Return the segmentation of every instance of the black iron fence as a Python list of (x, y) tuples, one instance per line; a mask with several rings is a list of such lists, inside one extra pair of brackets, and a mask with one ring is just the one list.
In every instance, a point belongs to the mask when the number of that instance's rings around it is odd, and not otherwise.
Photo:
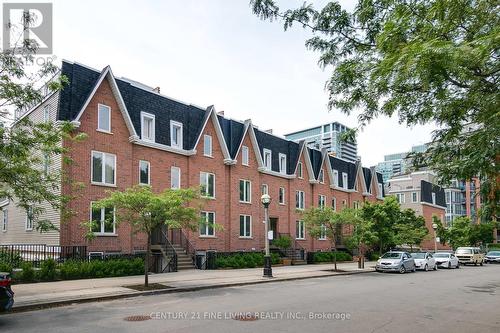
[(36, 268), (42, 262), (49, 259), (53, 259), (57, 262), (63, 262), (67, 260), (88, 260), (87, 246), (57, 246), (41, 244), (13, 244), (11, 245), (0, 245), (0, 261), (7, 263), (13, 266), (18, 266), (22, 262), (31, 262)]

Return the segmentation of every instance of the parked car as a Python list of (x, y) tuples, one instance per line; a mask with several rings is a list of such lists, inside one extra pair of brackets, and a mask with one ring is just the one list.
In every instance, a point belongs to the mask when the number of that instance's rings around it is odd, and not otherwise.
[(485, 262), (488, 263), (500, 263), (500, 250), (493, 250), (495, 251), (490, 251), (486, 254), (485, 258)]
[(436, 260), (430, 252), (419, 252), (415, 253), (410, 253), (413, 258), (415, 262), (416, 268), (422, 270), (426, 271), (431, 270), (437, 270)]
[(402, 274), (408, 271), (416, 272), (415, 262), (411, 255), (407, 252), (397, 251), (391, 251), (384, 254), (377, 262), (376, 267), (376, 271), (381, 272), (388, 272), (392, 271), (401, 273)]
[(480, 249), (477, 247), (458, 247), (455, 253), (457, 257), (460, 262), (460, 264), (466, 265), (467, 264), (474, 264), (475, 266), (478, 264), (483, 265), (485, 258), (484, 253), (482, 253)]
[(440, 268), (460, 268), (460, 263), (457, 257), (453, 253), (437, 252), (439, 253), (434, 253), (434, 255), (433, 256), (436, 262), (436, 266)]
[(14, 293), (11, 288), (11, 280), (9, 276), (9, 273), (0, 272), (0, 312), (3, 312), (8, 311), (12, 308), (14, 301)]

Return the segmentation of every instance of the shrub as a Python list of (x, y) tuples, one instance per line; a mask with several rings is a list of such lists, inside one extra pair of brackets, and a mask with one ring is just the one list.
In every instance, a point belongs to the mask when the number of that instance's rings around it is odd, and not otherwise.
[(29, 262), (23, 262), (21, 265), (22, 272), (20, 275), (20, 280), (24, 282), (33, 282), (35, 279), (35, 271), (33, 268), (32, 264)]
[(0, 262), (0, 272), (3, 272), (12, 273), (13, 268), (11, 264), (6, 262)]
[(57, 264), (54, 259), (48, 259), (43, 261), (42, 262), (40, 268), (39, 275), (39, 279), (43, 281), (52, 281), (56, 279), (57, 275), (57, 273), (56, 268)]
[[(236, 253), (228, 255), (221, 255), (216, 258), (215, 263), (217, 268), (249, 268), (262, 267), (264, 264), (264, 254), (259, 252), (249, 252), (245, 253)], [(271, 253), (271, 260), (272, 264), (278, 264), (280, 261), (280, 256), (276, 253)]]
[(121, 276), (140, 275), (144, 273), (144, 260), (141, 258), (136, 258), (132, 259), (117, 259), (103, 260), (81, 261), (69, 260), (60, 265), (60, 277), (65, 280), (74, 279), (93, 278), (112, 277)]
[(287, 249), (291, 247), (292, 246), (292, 242), (291, 237), (287, 236), (281, 236), (275, 240), (273, 240), (273, 245), (277, 246), (279, 248), (283, 249)]
[[(313, 258), (314, 262), (334, 262), (335, 257), (335, 253), (333, 252), (315, 252)], [(352, 257), (349, 253), (343, 252), (337, 252), (337, 256), (336, 254), (337, 261), (352, 261)]]
[[(11, 267), (10, 272), (14, 268), (18, 268), (20, 267), (22, 262), (22, 258), (20, 254), (17, 252), (10, 252), (2, 251), (0, 248), (0, 267), (2, 264), (6, 265), (2, 267)], [(6, 271), (1, 269), (0, 269), (2, 271)]]

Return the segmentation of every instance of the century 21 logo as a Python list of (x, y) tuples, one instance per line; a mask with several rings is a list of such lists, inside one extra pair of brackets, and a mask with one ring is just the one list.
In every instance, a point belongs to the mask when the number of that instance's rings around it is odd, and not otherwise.
[[(52, 45), (52, 3), (3, 3), (3, 44), (3, 50), (15, 50), (16, 47), (22, 46), (22, 41), (29, 39), (35, 41), (38, 46), (36, 54), (51, 54), (53, 50)], [(20, 29), (16, 29), (19, 25)]]

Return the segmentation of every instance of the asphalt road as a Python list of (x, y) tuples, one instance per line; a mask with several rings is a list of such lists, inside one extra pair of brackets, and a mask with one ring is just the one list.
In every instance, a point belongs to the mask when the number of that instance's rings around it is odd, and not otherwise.
[[(22, 313), (14, 313), (0, 316), (0, 332), (107, 332), (148, 332), (341, 332), (500, 332), (500, 265), (487, 265), (483, 267), (463, 267), (459, 269), (411, 273), (401, 275), (393, 273), (372, 273), (284, 282), (134, 298), (113, 301), (89, 303)], [(144, 315), (145, 321), (125, 321), (126, 316)], [(240, 321), (232, 318), (239, 314), (248, 319), (259, 319), (250, 321)]]

